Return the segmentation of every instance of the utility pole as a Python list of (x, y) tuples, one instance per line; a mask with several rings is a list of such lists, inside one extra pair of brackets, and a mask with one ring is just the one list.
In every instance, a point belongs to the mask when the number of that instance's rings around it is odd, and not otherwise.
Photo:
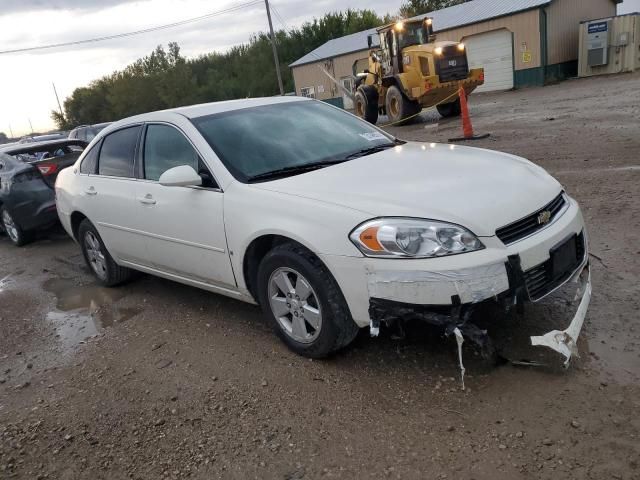
[(28, 118), (29, 123), (30, 125), (31, 133), (33, 136), (33, 132), (34, 133), (32, 124), (30, 118)]
[(271, 14), (270, 13), (269, 0), (265, 0), (266, 11), (269, 25), (271, 40), (276, 71), (280, 95), (284, 95), (284, 91), (280, 69), (280, 66), (277, 51), (274, 32), (272, 24)]
[(62, 119), (64, 119), (64, 115), (61, 106), (57, 91), (54, 82), (52, 82), (53, 87), (56, 98), (58, 105), (60, 113)]
[(9, 129), (11, 136), (11, 138), (14, 138), (14, 136), (11, 125), (9, 123)]

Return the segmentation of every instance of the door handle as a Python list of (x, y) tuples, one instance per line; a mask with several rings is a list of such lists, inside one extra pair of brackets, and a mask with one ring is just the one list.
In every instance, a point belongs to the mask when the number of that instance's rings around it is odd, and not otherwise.
[(156, 204), (156, 201), (151, 194), (146, 194), (145, 196), (139, 199), (140, 203), (147, 205), (151, 205)]
[(91, 186), (89, 188), (85, 190), (85, 193), (88, 195), (94, 196), (97, 195), (98, 192), (95, 189), (95, 187)]

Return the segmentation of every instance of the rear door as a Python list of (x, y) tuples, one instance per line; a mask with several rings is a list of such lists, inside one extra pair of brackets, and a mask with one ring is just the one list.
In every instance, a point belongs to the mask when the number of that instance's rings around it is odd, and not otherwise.
[[(164, 123), (149, 123), (146, 128), (140, 159), (139, 181), (136, 192), (136, 207), (140, 223), (139, 228), (144, 231), (148, 254), (147, 263), (152, 263), (161, 271), (208, 284), (235, 289), (235, 281), (227, 249), (223, 215), (223, 194), (216, 184), (213, 176), (203, 162), (198, 152), (182, 131), (172, 125)], [(158, 180), (167, 169), (182, 165), (190, 165), (203, 176), (203, 185), (199, 187), (169, 187), (161, 185)]]
[(135, 201), (136, 181), (134, 173), (134, 161), (143, 125), (135, 125), (116, 130), (108, 135), (87, 154), (80, 168), (84, 213), (96, 227), (110, 254), (118, 259), (135, 263), (143, 263), (146, 257), (144, 239), (139, 232), (135, 210)]

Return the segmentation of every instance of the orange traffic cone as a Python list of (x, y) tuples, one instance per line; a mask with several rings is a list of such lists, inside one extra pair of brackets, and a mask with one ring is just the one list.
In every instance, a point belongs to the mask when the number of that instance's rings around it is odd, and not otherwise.
[(460, 85), (458, 95), (459, 95), (461, 112), (462, 119), (463, 137), (449, 139), (450, 142), (457, 141), (476, 140), (489, 137), (491, 135), (489, 133), (481, 135), (474, 135), (473, 129), (469, 114), (466, 93), (462, 85)]

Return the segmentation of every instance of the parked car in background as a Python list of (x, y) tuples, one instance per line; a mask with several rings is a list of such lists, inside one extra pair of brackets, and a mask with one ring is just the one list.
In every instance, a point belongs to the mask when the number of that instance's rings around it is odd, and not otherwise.
[(25, 136), (21, 138), (18, 142), (20, 144), (41, 142), (46, 141), (55, 140), (59, 140), (67, 138), (67, 135), (64, 133), (55, 133), (51, 134), (32, 136)]
[(54, 184), (58, 173), (64, 168), (73, 165), (87, 144), (81, 141), (64, 139), (38, 143), (16, 144), (0, 151), (0, 225), (12, 242), (19, 247), (28, 243), (35, 231), (48, 228), (57, 222), (58, 218), (56, 214)]
[[(546, 171), (525, 159), (504, 153), (458, 146), (404, 142), (345, 111), (322, 102), (292, 96), (221, 102), (150, 113), (119, 121), (101, 132), (73, 167), (61, 172), (55, 185), (61, 224), (79, 244), (86, 262), (100, 283), (111, 287), (130, 278), (131, 268), (261, 305), (271, 326), (292, 350), (310, 357), (323, 357), (351, 343), (360, 327), (369, 326), (373, 335), (381, 325), (414, 318), (446, 328), (447, 332), (477, 340), (484, 333), (468, 321), (468, 314), (477, 303), (500, 301), (506, 308), (541, 299), (570, 280), (589, 278), (585, 227), (579, 206)], [(590, 297), (590, 284), (581, 292), (581, 308), (567, 331), (552, 331), (538, 342), (571, 357)]]
[(85, 125), (79, 126), (73, 129), (69, 134), (69, 139), (78, 139), (86, 141), (88, 143), (102, 130), (111, 124), (111, 122), (107, 122), (98, 124), (90, 125)]

